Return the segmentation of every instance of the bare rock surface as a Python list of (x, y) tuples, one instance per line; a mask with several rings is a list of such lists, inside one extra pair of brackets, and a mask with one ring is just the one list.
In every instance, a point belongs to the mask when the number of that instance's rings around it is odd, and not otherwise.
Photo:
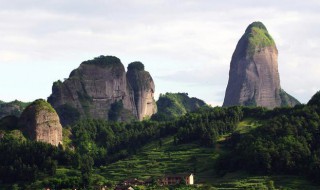
[(278, 69), (278, 51), (274, 41), (268, 32), (265, 26), (260, 22), (254, 22), (248, 26), (244, 35), (241, 37), (233, 54), (230, 66), (228, 86), (227, 87), (223, 106), (243, 105), (248, 106), (261, 106), (271, 108), (282, 106), (293, 106), (300, 103), (298, 101), (283, 90), (280, 85), (280, 79)]
[(128, 65), (128, 67), (127, 78), (132, 89), (134, 93), (134, 98), (139, 120), (150, 117), (157, 112), (157, 106), (154, 97), (155, 85), (151, 76), (148, 72), (144, 70), (144, 65), (140, 62), (133, 62)]
[(21, 129), (24, 133), (29, 139), (48, 143), (57, 146), (62, 143), (62, 126), (60, 123), (59, 116), (50, 104), (44, 100), (40, 99), (35, 101), (26, 108), (21, 115), (19, 121), (19, 125)]
[(62, 120), (63, 125), (71, 123), (80, 118), (89, 118), (109, 120), (110, 114), (110, 110), (114, 104), (121, 102), (122, 110), (117, 118), (118, 121), (126, 121), (134, 119), (142, 119), (141, 115), (145, 115), (150, 112), (142, 113), (144, 109), (137, 108), (135, 100), (140, 100), (146, 98), (139, 98), (134, 96), (145, 95), (141, 94), (135, 93), (131, 86), (133, 86), (140, 80), (130, 81), (128, 80), (124, 66), (118, 58), (113, 56), (101, 56), (81, 63), (79, 67), (73, 71), (71, 73), (68, 79), (63, 82), (59, 81), (54, 83), (52, 89), (52, 93), (48, 100), (58, 112)]

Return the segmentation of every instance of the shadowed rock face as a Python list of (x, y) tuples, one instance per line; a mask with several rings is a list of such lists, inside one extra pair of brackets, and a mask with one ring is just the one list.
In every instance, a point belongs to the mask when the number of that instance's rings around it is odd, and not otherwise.
[[(127, 121), (136, 118), (141, 118), (145, 111), (136, 105), (135, 100), (139, 100), (142, 107), (144, 97), (140, 98), (136, 96), (144, 96), (144, 93), (136, 93), (130, 86), (141, 87), (135, 83), (140, 81), (140, 75), (132, 81), (128, 80), (124, 67), (120, 60), (113, 56), (101, 56), (91, 60), (83, 62), (78, 68), (71, 72), (70, 76), (63, 83), (59, 81), (54, 83), (52, 89), (52, 93), (48, 100), (61, 116), (63, 125), (72, 123), (74, 121), (80, 118), (91, 118), (108, 120), (110, 115), (109, 113), (111, 106), (118, 102), (121, 102), (122, 109), (117, 120), (122, 121)], [(64, 117), (64, 115), (68, 115), (70, 117)]]
[(33, 140), (44, 142), (57, 146), (62, 143), (62, 127), (58, 116), (56, 112), (49, 103), (44, 100), (36, 100), (24, 110), (20, 118), (19, 123), (21, 130), (25, 133), (27, 137)]
[(14, 100), (16, 101), (8, 102), (9, 103), (1, 102), (0, 100), (0, 119), (6, 116), (13, 115), (19, 117), (24, 109), (31, 103), (20, 102), (22, 101)]
[(261, 106), (271, 108), (282, 106), (293, 106), (300, 103), (281, 89), (278, 68), (278, 52), (275, 43), (264, 25), (260, 22), (254, 22), (248, 26), (245, 33), (239, 41), (231, 61), (229, 75), (229, 79), (224, 101), (223, 106), (243, 105), (248, 106)]
[(149, 117), (156, 113), (157, 111), (157, 107), (154, 98), (155, 85), (151, 76), (148, 72), (144, 70), (144, 65), (140, 62), (133, 62), (128, 65), (128, 67), (127, 78), (132, 89), (134, 93), (134, 98), (139, 120), (143, 120), (145, 117)]
[[(133, 97), (127, 84), (126, 73), (124, 67), (118, 58), (109, 56), (109, 57), (102, 56), (92, 60), (83, 62), (78, 68), (71, 72), (70, 77), (63, 82), (55, 82), (52, 89), (52, 94), (48, 99), (48, 100), (58, 112), (64, 107), (69, 107), (74, 109), (69, 111), (77, 112), (78, 116), (75, 120), (86, 117), (89, 118), (101, 119), (108, 120), (108, 113), (111, 106), (114, 102), (122, 101), (123, 108), (130, 111), (134, 117), (137, 115), (135, 110)], [(69, 110), (63, 110), (67, 112)], [(69, 113), (71, 116), (73, 113)]]

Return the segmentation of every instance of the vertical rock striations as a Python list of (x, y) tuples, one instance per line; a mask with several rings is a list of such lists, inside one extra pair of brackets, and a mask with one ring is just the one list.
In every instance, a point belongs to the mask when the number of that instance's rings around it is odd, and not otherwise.
[(239, 41), (233, 54), (230, 66), (228, 86), (227, 87), (223, 106), (243, 105), (248, 106), (261, 106), (269, 108), (272, 108), (280, 106), (293, 106), (300, 103), (296, 99), (289, 95), (283, 90), (281, 89), (278, 68), (278, 51), (274, 41), (268, 32), (265, 26), (260, 22), (254, 22), (249, 25), (244, 34)]
[(26, 108), (23, 112), (19, 120), (19, 125), (21, 129), (27, 137), (33, 140), (44, 142), (57, 146), (62, 143), (62, 127), (58, 116), (56, 112), (49, 103), (44, 100), (39, 99), (35, 101)]
[[(133, 86), (139, 88), (141, 87), (135, 83), (148, 78), (139, 79), (140, 75), (139, 73), (136, 78), (133, 77), (131, 82), (127, 77), (124, 67), (119, 58), (112, 56), (102, 56), (83, 62), (78, 68), (71, 72), (70, 77), (63, 82), (59, 81), (54, 83), (52, 89), (52, 93), (48, 100), (57, 111), (64, 125), (72, 123), (80, 118), (91, 118), (108, 120), (127, 121), (136, 118), (142, 119), (144, 114), (150, 112), (141, 113), (145, 110), (139, 108), (141, 107), (146, 107), (141, 104), (140, 106), (136, 106), (135, 101), (145, 99), (144, 97), (135, 97), (136, 92), (130, 87)], [(154, 86), (152, 82), (152, 89), (154, 92)], [(143, 77), (145, 74), (141, 74)]]
[(148, 72), (144, 70), (144, 65), (140, 62), (133, 62), (128, 65), (127, 79), (133, 91), (135, 104), (137, 111), (139, 120), (143, 120), (144, 118), (149, 117), (156, 113), (157, 112), (157, 108), (156, 103), (154, 99), (154, 95), (155, 87), (153, 80), (151, 76)]

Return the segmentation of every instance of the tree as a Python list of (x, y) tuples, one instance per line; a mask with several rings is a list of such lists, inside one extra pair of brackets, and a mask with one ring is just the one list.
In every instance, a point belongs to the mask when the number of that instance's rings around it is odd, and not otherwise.
[(81, 175), (81, 182), (84, 189), (85, 189), (89, 188), (92, 181), (92, 170), (94, 163), (92, 157), (87, 154), (82, 156), (80, 165)]

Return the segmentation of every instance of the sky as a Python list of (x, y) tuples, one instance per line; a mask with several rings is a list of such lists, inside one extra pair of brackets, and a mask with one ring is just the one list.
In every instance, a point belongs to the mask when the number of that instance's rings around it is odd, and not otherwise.
[(263, 22), (276, 43), (279, 53), (279, 71), (282, 88), (303, 103), (307, 103), (311, 96), (320, 89), (320, 0), (314, 0), (226, 0), (222, 1), (206, 0), (45, 0), (0, 0), (0, 100), (9, 101), (17, 99), (23, 101), (32, 101), (39, 98), (46, 99), (51, 93), (52, 82), (59, 80), (63, 80), (68, 77), (71, 71), (79, 66), (81, 62), (102, 55), (112, 55), (120, 58), (125, 67), (133, 61), (141, 61), (153, 77), (156, 87), (156, 98), (160, 93), (173, 92), (186, 92), (190, 96), (199, 98), (214, 106), (222, 105), (227, 84), (231, 57), (238, 41), (249, 24), (255, 21)]

